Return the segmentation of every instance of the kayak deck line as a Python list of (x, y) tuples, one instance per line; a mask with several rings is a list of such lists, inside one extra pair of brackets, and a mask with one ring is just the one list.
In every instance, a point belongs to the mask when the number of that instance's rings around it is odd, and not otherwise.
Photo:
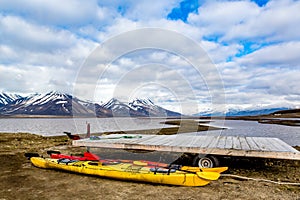
[(296, 160), (300, 160), (300, 152), (295, 149), (283, 141), (277, 138), (267, 137), (255, 137), (233, 136), (215, 136), (199, 135), (195, 136), (187, 135), (152, 135), (130, 134), (113, 134), (105, 136), (86, 138), (85, 139), (75, 140), (71, 143), (76, 146), (103, 148), (130, 149), (143, 150), (160, 151), (177, 152), (188, 153), (207, 154), (225, 156), (233, 156), (265, 158), (281, 159)]

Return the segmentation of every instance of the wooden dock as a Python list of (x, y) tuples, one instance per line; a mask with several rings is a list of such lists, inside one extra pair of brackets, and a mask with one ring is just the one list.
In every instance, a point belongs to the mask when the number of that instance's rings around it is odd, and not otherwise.
[(263, 137), (223, 136), (209, 136), (205, 135), (199, 136), (189, 136), (181, 134), (179, 135), (152, 135), (114, 134), (112, 135), (102, 136), (98, 138), (89, 138), (73, 141), (73, 145), (77, 146), (109, 148), (128, 149), (147, 150), (190, 153), (205, 154), (215, 155), (230, 156), (257, 157), (264, 158), (300, 160), (300, 152), (278, 138)]

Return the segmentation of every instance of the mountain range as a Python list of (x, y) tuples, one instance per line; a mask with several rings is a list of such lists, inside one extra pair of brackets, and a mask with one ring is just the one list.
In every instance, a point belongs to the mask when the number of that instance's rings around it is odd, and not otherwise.
[[(76, 116), (81, 117), (85, 116), (110, 117), (165, 117), (179, 117), (183, 115), (180, 113), (168, 110), (156, 105), (149, 99), (135, 99), (128, 103), (119, 101), (118, 99), (114, 98), (103, 104), (94, 103), (86, 100), (82, 100), (69, 94), (52, 91), (45, 94), (40, 94), (36, 93), (25, 97), (17, 94), (0, 93), (0, 116), (32, 115), (69, 116)], [(245, 110), (231, 109), (225, 113), (208, 111), (199, 113), (194, 115), (195, 116), (250, 116), (265, 115), (282, 111), (289, 110), (289, 108), (281, 107), (279, 108), (268, 108)]]
[(128, 103), (122, 102), (114, 98), (104, 104), (100, 105), (100, 104), (82, 100), (69, 94), (67, 94), (53, 91), (45, 94), (38, 94), (38, 93), (23, 97), (19, 95), (12, 94), (0, 93), (0, 115), (3, 116), (28, 115), (44, 115), (67, 116), (81, 116), (114, 117), (125, 117), (129, 116), (134, 117), (161, 117), (180, 116), (182, 114), (168, 110), (156, 105), (149, 99), (136, 99)]

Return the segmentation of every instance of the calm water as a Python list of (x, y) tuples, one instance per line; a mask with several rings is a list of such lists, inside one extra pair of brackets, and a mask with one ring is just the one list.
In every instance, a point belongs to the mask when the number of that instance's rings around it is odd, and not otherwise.
[(149, 119), (141, 118), (73, 118), (63, 118), (57, 119), (51, 118), (10, 118), (8, 119), (0, 119), (0, 132), (10, 132), (14, 133), (19, 132), (23, 132), (32, 133), (40, 135), (47, 136), (64, 135), (63, 132), (65, 131), (75, 133), (86, 133), (86, 124), (89, 123), (91, 124), (91, 131), (92, 133), (108, 131), (131, 130), (147, 129), (169, 127), (171, 126), (159, 123), (165, 120), (164, 119), (154, 118)]
[(215, 135), (238, 136), (242, 136), (265, 137), (275, 137), (280, 139), (293, 146), (300, 145), (300, 127), (291, 126), (287, 126), (272, 124), (263, 124), (253, 121), (231, 120), (226, 120), (225, 122), (221, 121), (215, 121), (210, 123), (211, 125), (222, 126), (227, 128), (227, 129), (219, 131), (209, 131), (205, 133), (197, 132), (199, 133), (189, 133), (192, 135), (199, 135), (204, 134)]
[[(27, 132), (47, 136), (62, 135), (64, 131), (75, 133), (86, 133), (86, 124), (87, 122), (91, 124), (91, 132), (96, 132), (126, 130), (151, 129), (154, 128), (170, 127), (159, 123), (165, 119), (153, 118), (149, 119), (145, 118), (84, 118), (74, 119), (70, 118), (66, 119), (49, 119), (37, 118), (31, 119), (25, 118), (27, 119), (0, 119), (0, 132)], [(188, 133), (194, 135), (201, 135), (205, 134), (212, 135), (216, 135), (247, 136), (277, 137), (289, 144), (293, 146), (300, 145), (300, 127), (296, 127), (268, 124), (262, 124), (252, 121), (229, 120), (225, 121), (215, 121), (210, 123), (212, 125), (229, 128), (221, 131), (210, 131), (195, 133)]]

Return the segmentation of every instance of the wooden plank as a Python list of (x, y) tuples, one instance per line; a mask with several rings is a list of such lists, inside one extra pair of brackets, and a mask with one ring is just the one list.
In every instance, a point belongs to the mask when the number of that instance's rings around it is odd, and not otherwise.
[(276, 149), (272, 144), (270, 141), (271, 140), (266, 140), (262, 137), (254, 137), (253, 140), (259, 145), (261, 150), (266, 151), (276, 151)]
[(206, 136), (198, 136), (198, 137), (194, 139), (190, 139), (192, 140), (190, 144), (188, 145), (191, 147), (196, 147), (200, 149), (203, 148), (201, 147), (207, 143), (207, 141), (208, 141)]
[(207, 148), (209, 145), (215, 138), (211, 136), (207, 136), (208, 135), (204, 136), (199, 136), (200, 138), (199, 142), (198, 140), (199, 146), (199, 148)]
[(208, 148), (216, 148), (217, 142), (218, 144), (219, 136), (212, 136), (213, 138), (210, 143), (205, 147)]
[(189, 137), (185, 137), (183, 141), (183, 142), (180, 143), (179, 146), (196, 147), (200, 147), (204, 141), (203, 142), (203, 138), (202, 136), (199, 136), (191, 138)]
[(226, 146), (226, 137), (224, 136), (220, 136), (218, 139), (218, 143), (216, 144), (216, 148), (227, 149), (228, 149)]
[(211, 142), (206, 148), (202, 149), (202, 153), (205, 154), (214, 154), (215, 149), (216, 150), (219, 151), (217, 150), (222, 150), (224, 154), (224, 149), (218, 148), (217, 149), (217, 145), (220, 139), (220, 136), (211, 136), (214, 138)]
[(168, 135), (165, 135), (165, 136), (158, 138), (160, 139), (151, 145), (167, 145), (171, 143), (172, 143), (174, 137), (168, 137)]
[(165, 144), (162, 145), (175, 146), (180, 146), (178, 144), (185, 141), (184, 140), (181, 136), (180, 138), (175, 136), (176, 137), (171, 137), (168, 141), (167, 140)]
[(154, 144), (158, 142), (160, 139), (161, 141), (161, 136), (155, 136), (157, 137), (148, 138), (150, 139), (141, 142), (141, 144), (147, 145), (148, 144)]
[(140, 141), (142, 142), (140, 143), (147, 144), (147, 142), (154, 139), (155, 138), (157, 138), (157, 135), (153, 135), (152, 137), (149, 137), (144, 140)]
[(227, 149), (232, 149), (233, 147), (233, 137), (231, 136), (227, 136), (226, 139), (225, 144)]
[(142, 137), (135, 140), (134, 139), (132, 143), (135, 143), (136, 144), (144, 142), (152, 138), (157, 137), (154, 135), (141, 135)]
[(250, 150), (250, 147), (247, 142), (245, 137), (241, 137), (237, 138), (239, 139), (241, 145), (241, 149), (246, 150), (246, 151)]
[(277, 143), (275, 139), (273, 138), (267, 139), (269, 138), (264, 138), (264, 141), (269, 144), (269, 147), (271, 151), (277, 151), (279, 152), (287, 150), (282, 146), (280, 145), (277, 145)]
[(191, 136), (183, 136), (179, 135), (179, 136), (175, 138), (171, 144), (173, 146), (183, 146), (190, 147), (193, 143), (194, 141), (198, 139), (198, 135), (197, 137)]
[(298, 151), (286, 143), (281, 140), (277, 138), (273, 138), (273, 144), (277, 146), (278, 146), (278, 147), (280, 151), (289, 152), (295, 152), (295, 153)]
[(233, 137), (233, 144), (232, 149), (234, 149), (241, 150), (241, 146), (240, 142), (239, 137)]
[(250, 148), (250, 151), (260, 151), (261, 150), (259, 146), (260, 145), (256, 145), (258, 144), (253, 140), (253, 137), (246, 137), (246, 139), (245, 137), (246, 141), (248, 144)]

